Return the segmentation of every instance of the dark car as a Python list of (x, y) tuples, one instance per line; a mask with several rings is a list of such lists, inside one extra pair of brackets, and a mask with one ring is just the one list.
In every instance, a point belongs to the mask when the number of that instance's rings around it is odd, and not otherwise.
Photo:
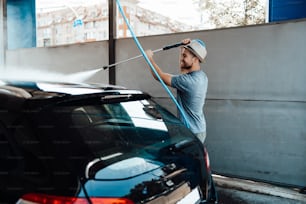
[(1, 80), (0, 86), (0, 203), (33, 204), (37, 203), (52, 204), (86, 203), (121, 204), (164, 204), (217, 203), (217, 198), (211, 173), (207, 151), (198, 139), (173, 115), (154, 101), (148, 94), (135, 90), (130, 90), (117, 86), (104, 85), (17, 81), (9, 81)]

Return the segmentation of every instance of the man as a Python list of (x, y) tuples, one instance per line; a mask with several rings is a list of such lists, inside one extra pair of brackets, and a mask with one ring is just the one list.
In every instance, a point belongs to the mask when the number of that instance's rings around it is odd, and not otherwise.
[[(181, 74), (177, 75), (172, 75), (163, 71), (156, 63), (153, 58), (153, 52), (147, 49), (146, 54), (148, 58), (154, 67), (156, 71), (160, 77), (166, 85), (177, 89), (177, 102), (182, 108), (185, 114), (186, 118), (189, 123), (190, 130), (204, 143), (206, 136), (206, 123), (203, 111), (206, 96), (208, 81), (207, 75), (201, 70), (200, 63), (204, 62), (207, 52), (204, 42), (198, 39), (191, 40), (189, 39), (185, 39), (181, 42), (185, 45), (181, 47), (180, 56), (180, 70)], [(183, 123), (187, 125), (182, 115), (178, 112), (178, 116)], [(151, 70), (153, 77), (158, 80), (153, 71)]]

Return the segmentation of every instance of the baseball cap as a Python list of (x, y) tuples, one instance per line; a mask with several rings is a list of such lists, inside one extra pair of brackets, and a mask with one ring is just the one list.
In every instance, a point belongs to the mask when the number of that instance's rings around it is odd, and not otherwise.
[(191, 42), (183, 47), (187, 49), (191, 52), (196, 56), (197, 56), (201, 63), (202, 62), (203, 62), (206, 57), (207, 53), (206, 46), (204, 42), (202, 40), (198, 39), (193, 39), (195, 40), (191, 40)]

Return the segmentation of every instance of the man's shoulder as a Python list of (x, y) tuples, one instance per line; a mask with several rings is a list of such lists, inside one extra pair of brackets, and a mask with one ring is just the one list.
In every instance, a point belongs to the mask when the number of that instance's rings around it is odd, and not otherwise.
[(198, 80), (207, 80), (207, 76), (205, 72), (201, 70), (197, 70), (199, 71), (194, 71), (187, 74), (191, 77), (189, 78), (192, 78)]

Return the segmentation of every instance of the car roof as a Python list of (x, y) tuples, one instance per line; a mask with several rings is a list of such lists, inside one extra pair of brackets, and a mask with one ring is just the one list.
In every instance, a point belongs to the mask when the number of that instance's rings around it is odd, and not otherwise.
[(106, 84), (76, 83), (53, 82), (47, 81), (30, 81), (8, 80), (0, 80), (0, 102), (1, 100), (0, 108), (18, 109), (26, 103), (30, 104), (38, 106), (52, 102), (52, 101), (57, 103), (62, 101), (73, 100), (77, 100), (86, 98), (91, 97), (103, 96), (105, 99), (110, 100), (113, 98), (125, 97), (129, 97), (137, 95), (142, 95), (142, 97), (147, 98), (150, 96), (148, 94), (138, 90), (134, 90), (128, 89), (122, 86)]

